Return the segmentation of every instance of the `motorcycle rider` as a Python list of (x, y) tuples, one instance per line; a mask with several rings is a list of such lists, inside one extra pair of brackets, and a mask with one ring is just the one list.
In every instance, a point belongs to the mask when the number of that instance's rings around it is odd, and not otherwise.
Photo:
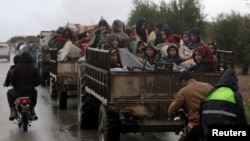
[(13, 59), (14, 65), (11, 65), (8, 72), (4, 83), (3, 84), (4, 88), (5, 87), (11, 86), (10, 80), (12, 73), (14, 69), (17, 65), (18, 64), (20, 63), (20, 55), (15, 55)]
[(171, 117), (176, 116), (176, 115), (180, 109), (184, 109), (188, 114), (188, 119), (187, 123), (188, 131), (185, 137), (184, 136), (184, 141), (198, 141), (203, 138), (203, 134), (202, 129), (200, 125), (199, 109), (200, 103), (204, 100), (208, 93), (213, 87), (211, 84), (198, 81), (197, 82), (191, 72), (187, 71), (184, 71), (180, 73), (179, 80), (182, 87), (177, 94), (174, 100), (170, 105), (168, 111), (168, 115)]
[(21, 53), (21, 57), (20, 64), (17, 65), (13, 71), (12, 75), (11, 76), (10, 81), (13, 86), (13, 88), (9, 90), (8, 89), (7, 95), (8, 101), (11, 111), (10, 115), (9, 120), (14, 120), (17, 115), (17, 113), (15, 109), (15, 99), (25, 96), (29, 96), (31, 101), (30, 103), (31, 109), (30, 108), (31, 116), (38, 118), (37, 117), (34, 108), (36, 106), (37, 100), (37, 90), (34, 88), (41, 84), (41, 76), (39, 72), (38, 73), (38, 69), (33, 66), (32, 63), (33, 60), (30, 54), (26, 52)]

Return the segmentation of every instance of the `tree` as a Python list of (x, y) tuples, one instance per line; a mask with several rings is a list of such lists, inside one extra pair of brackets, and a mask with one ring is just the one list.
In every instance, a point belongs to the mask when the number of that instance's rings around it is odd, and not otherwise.
[(202, 31), (203, 30), (205, 26), (205, 22), (204, 20), (205, 16), (202, 12), (201, 9), (203, 9), (201, 4), (200, 4), (199, 0), (173, 0), (168, 3), (162, 0), (159, 5), (158, 5), (153, 2), (149, 0), (135, 0), (133, 1), (134, 5), (134, 9), (131, 12), (129, 16), (127, 25), (131, 27), (136, 23), (137, 18), (141, 17), (145, 17), (148, 21), (149, 25), (151, 25), (151, 29), (153, 29), (153, 24), (157, 21), (161, 21), (167, 24), (171, 31), (175, 33), (181, 33), (186, 30), (188, 30), (195, 26), (199, 27)]
[(216, 22), (212, 23), (210, 28), (213, 36), (214, 40), (216, 40), (219, 46), (219, 49), (230, 50), (234, 51), (235, 53), (235, 64), (237, 64), (241, 69), (241, 73), (245, 75), (247, 74), (250, 63), (250, 41), (249, 37), (250, 33), (250, 17), (248, 16), (242, 16), (238, 13), (237, 13), (233, 11), (232, 12), (231, 14), (221, 14), (216, 18)]
[[(127, 26), (132, 27), (136, 22), (139, 17), (145, 17), (150, 25), (148, 26), (152, 28), (154, 23), (159, 15), (158, 6), (154, 3), (149, 0), (134, 0), (133, 2), (135, 6), (134, 9), (132, 9), (129, 15)], [(159, 20), (161, 20), (160, 18)]]

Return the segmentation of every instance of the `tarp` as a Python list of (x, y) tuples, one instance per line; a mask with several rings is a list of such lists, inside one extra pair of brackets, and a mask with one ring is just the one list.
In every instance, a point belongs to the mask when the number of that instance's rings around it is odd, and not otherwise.
[(146, 59), (140, 58), (136, 56), (130, 52), (129, 51), (127, 48), (118, 48), (121, 62), (121, 65), (124, 67), (130, 66), (128, 67), (132, 67), (135, 69), (132, 71), (142, 71), (144, 69), (153, 71), (154, 69), (154, 65), (151, 65)]

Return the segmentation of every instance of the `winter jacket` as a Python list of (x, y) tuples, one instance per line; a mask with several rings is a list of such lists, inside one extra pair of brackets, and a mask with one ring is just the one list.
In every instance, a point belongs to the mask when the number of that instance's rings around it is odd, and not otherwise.
[(16, 63), (15, 65), (13, 65), (10, 67), (5, 80), (5, 83), (4, 83), (6, 87), (10, 86), (11, 85), (10, 78), (11, 80), (11, 76), (15, 67), (16, 67)]
[(133, 54), (141, 58), (144, 56), (144, 52), (138, 52), (138, 45), (142, 43), (143, 44), (145, 43), (141, 40), (136, 40), (135, 44), (134, 45), (131, 49)]
[(11, 84), (15, 87), (17, 91), (22, 93), (23, 92), (29, 92), (35, 90), (33, 89), (39, 85), (40, 85), (41, 81), (41, 76), (37, 69), (30, 63), (32, 63), (32, 59), (30, 55), (27, 54), (29, 53), (24, 52), (21, 57), (21, 63), (17, 65), (13, 71), (12, 75), (10, 79)]
[(197, 41), (196, 42), (192, 42), (190, 46), (189, 45), (189, 49), (193, 50), (200, 46), (205, 45), (205, 43), (204, 43), (202, 38), (200, 29), (196, 27), (195, 27), (191, 29), (190, 34), (195, 34), (193, 35), (197, 36)]
[[(146, 43), (149, 41), (148, 36), (149, 36), (149, 32), (147, 28), (147, 20), (143, 17), (141, 17), (137, 19), (135, 29), (134, 27), (133, 32), (137, 40), (142, 40)], [(146, 23), (146, 25), (144, 29), (142, 29), (142, 24), (145, 23)]]
[(235, 71), (232, 69), (227, 69), (223, 74), (220, 79), (218, 83), (215, 86), (209, 93), (209, 94), (206, 98), (201, 104), (200, 110), (201, 118), (202, 116), (201, 121), (205, 135), (207, 134), (207, 126), (210, 125), (243, 125), (247, 124), (247, 120), (243, 103), (241, 94), (238, 91), (238, 80)]
[(201, 82), (199, 82), (194, 79), (190, 79), (186, 82), (189, 83), (179, 91), (174, 100), (170, 105), (168, 110), (168, 114), (171, 118), (171, 116), (175, 116), (179, 109), (184, 108), (184, 109), (188, 114), (188, 120), (193, 122), (197, 125), (199, 125), (200, 122), (199, 109), (200, 104), (204, 99), (207, 95), (210, 90), (211, 90), (213, 86), (207, 83)]
[(112, 30), (111, 34), (112, 34), (118, 37), (119, 41), (118, 47), (119, 46), (121, 48), (127, 47), (128, 49), (129, 45), (129, 37), (125, 32), (125, 25), (122, 21), (118, 20), (114, 20), (112, 26)]
[[(179, 51), (178, 47), (174, 44), (170, 44), (170, 45), (167, 49), (167, 53), (168, 55), (162, 58), (162, 59), (168, 63), (174, 63), (178, 65), (181, 64), (182, 60), (183, 61), (180, 57), (179, 55)], [(176, 51), (176, 55), (174, 56), (170, 56), (170, 52), (168, 51), (172, 48), (174, 48)]]

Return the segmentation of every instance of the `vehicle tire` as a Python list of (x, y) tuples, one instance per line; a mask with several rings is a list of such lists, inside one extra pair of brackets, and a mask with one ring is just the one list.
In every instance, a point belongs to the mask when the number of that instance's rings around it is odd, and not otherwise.
[(81, 129), (93, 129), (98, 127), (98, 117), (100, 105), (100, 101), (93, 96), (87, 93), (86, 93), (82, 95), (81, 101), (79, 106), (80, 106), (78, 114), (79, 116), (79, 124)]
[(59, 98), (59, 108), (62, 109), (66, 109), (67, 107), (67, 100), (68, 96), (67, 95), (67, 91), (64, 91), (60, 93)]
[(92, 129), (97, 128), (98, 124), (98, 118), (99, 108), (100, 102), (94, 97), (89, 94), (85, 91), (86, 82), (85, 77), (85, 72), (86, 66), (85, 68), (85, 63), (83, 63), (79, 65), (77, 86), (78, 104), (78, 115), (79, 129)]
[(85, 63), (83, 63), (79, 65), (78, 76), (78, 83), (77, 87), (78, 97), (78, 120), (80, 128), (81, 129), (97, 129), (98, 125), (98, 117), (100, 105), (101, 103), (97, 98), (90, 94), (85, 91), (86, 82), (85, 77), (85, 72), (86, 66), (85, 68)]
[(99, 141), (120, 141), (120, 129), (119, 131), (121, 124), (119, 118), (119, 117), (118, 113), (113, 112), (109, 111), (105, 105), (101, 105), (99, 114), (98, 125), (98, 135)]
[(46, 81), (48, 86), (50, 86), (50, 77), (48, 72), (46, 73), (48, 73), (45, 77), (45, 81)]
[(50, 92), (51, 98), (57, 98), (57, 91), (56, 86), (56, 82), (55, 78), (51, 77), (50, 82), (51, 86), (50, 84)]
[(41, 81), (41, 85), (44, 86), (45, 86), (45, 79), (43, 75), (42, 76)]
[(23, 124), (22, 122), (23, 129), (23, 132), (27, 132), (28, 130), (28, 118), (26, 114), (23, 114), (22, 116), (22, 120)]

